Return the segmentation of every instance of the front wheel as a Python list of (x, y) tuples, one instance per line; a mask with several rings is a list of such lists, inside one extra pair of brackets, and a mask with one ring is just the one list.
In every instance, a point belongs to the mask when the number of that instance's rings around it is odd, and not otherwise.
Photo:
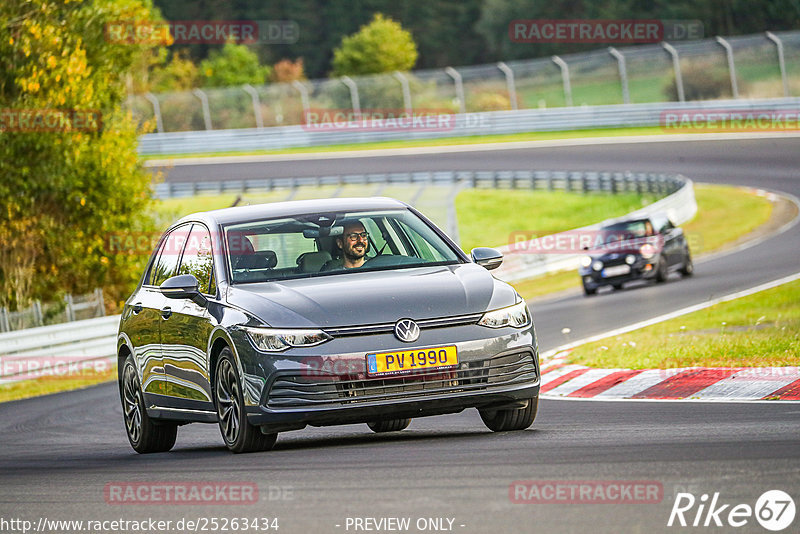
[(367, 423), (369, 428), (376, 433), (380, 433), (401, 431), (407, 428), (411, 422), (411, 418), (407, 419), (401, 419), (387, 420)]
[(523, 430), (531, 426), (535, 419), (538, 407), (538, 396), (528, 400), (528, 404), (525, 408), (498, 410), (479, 410), (480, 416), (486, 426), (491, 430), (495, 432)]
[(659, 260), (655, 278), (656, 283), (662, 283), (666, 282), (668, 276), (668, 272), (667, 263), (665, 258), (661, 257)]
[(124, 363), (121, 379), (120, 389), (123, 413), (127, 436), (132, 447), (136, 452), (143, 454), (169, 451), (175, 444), (177, 433), (177, 424), (157, 421), (148, 416), (145, 405), (135, 362), (132, 356), (128, 355)]
[(680, 270), (680, 274), (684, 277), (688, 277), (693, 275), (694, 271), (693, 262), (690, 254), (688, 250), (687, 250), (685, 255), (684, 264)]
[(259, 427), (251, 425), (247, 420), (244, 407), (243, 394), (233, 355), (230, 349), (225, 347), (220, 354), (214, 377), (214, 391), (220, 430), (224, 441), (229, 450), (235, 453), (241, 453), (271, 450), (277, 440), (277, 433), (264, 434)]

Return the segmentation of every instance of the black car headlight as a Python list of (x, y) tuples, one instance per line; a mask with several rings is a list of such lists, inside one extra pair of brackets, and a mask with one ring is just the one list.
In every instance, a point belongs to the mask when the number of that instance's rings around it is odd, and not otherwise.
[(492, 328), (499, 328), (507, 326), (511, 326), (517, 328), (521, 328), (530, 324), (531, 320), (525, 301), (523, 300), (511, 306), (484, 313), (478, 324), (484, 326)]
[(279, 329), (263, 327), (246, 327), (244, 329), (256, 347), (260, 350), (267, 352), (279, 352), (294, 347), (309, 347), (319, 345), (333, 338), (323, 331), (314, 329)]

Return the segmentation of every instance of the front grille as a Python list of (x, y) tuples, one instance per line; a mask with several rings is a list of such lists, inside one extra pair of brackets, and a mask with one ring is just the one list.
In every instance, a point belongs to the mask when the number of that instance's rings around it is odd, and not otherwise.
[[(395, 323), (382, 323), (378, 324), (344, 327), (340, 327), (324, 328), (325, 332), (334, 337), (362, 336), (365, 335), (391, 333), (394, 331)], [(476, 324), (481, 318), (483, 313), (430, 319), (417, 319), (415, 321), (422, 330), (429, 329)]]
[(435, 370), (422, 374), (407, 375), (382, 378), (360, 378), (349, 375), (308, 376), (282, 374), (272, 383), (265, 406), (271, 409), (290, 409), (308, 407), (340, 406), (380, 401), (387, 401), (463, 392), (476, 392), (533, 381), (537, 380), (537, 371), (531, 352), (522, 352), (481, 360), (462, 362), (455, 369)]

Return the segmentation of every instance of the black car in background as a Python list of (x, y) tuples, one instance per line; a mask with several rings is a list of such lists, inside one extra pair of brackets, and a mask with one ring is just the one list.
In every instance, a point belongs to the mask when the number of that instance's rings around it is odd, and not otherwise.
[(582, 258), (579, 269), (585, 295), (594, 295), (602, 286), (609, 286), (620, 290), (626, 282), (637, 280), (653, 280), (659, 283), (665, 281), (670, 272), (677, 271), (683, 276), (691, 276), (694, 270), (689, 245), (682, 229), (675, 226), (666, 215), (659, 214), (651, 216), (616, 222), (603, 226), (598, 233), (596, 246), (587, 250), (587, 255)]

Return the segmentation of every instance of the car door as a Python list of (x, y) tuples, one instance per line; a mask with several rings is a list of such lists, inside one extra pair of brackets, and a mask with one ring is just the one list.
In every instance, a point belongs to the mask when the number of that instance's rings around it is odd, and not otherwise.
[(131, 300), (131, 320), (126, 323), (125, 330), (131, 340), (135, 357), (140, 367), (142, 376), (142, 387), (148, 405), (160, 405), (166, 392), (166, 377), (164, 372), (161, 345), (161, 331), (162, 315), (167, 299), (159, 290), (158, 286), (177, 271), (182, 245), (182, 240), (179, 235), (180, 229), (175, 229), (165, 236), (161, 243), (149, 270), (140, 289)]
[[(210, 335), (217, 323), (210, 314), (206, 305), (201, 305), (189, 299), (166, 299), (171, 313), (161, 322), (161, 348), (167, 384), (168, 403), (170, 407), (194, 410), (213, 411), (207, 352)], [(216, 299), (216, 288), (213, 265), (213, 246), (209, 230), (203, 224), (195, 223), (188, 234), (177, 274), (191, 274), (197, 278), (199, 291), (208, 299)]]
[(683, 235), (681, 230), (674, 227), (667, 217), (657, 220), (657, 228), (659, 234), (663, 240), (663, 253), (668, 265), (672, 266), (681, 261), (682, 239)]

